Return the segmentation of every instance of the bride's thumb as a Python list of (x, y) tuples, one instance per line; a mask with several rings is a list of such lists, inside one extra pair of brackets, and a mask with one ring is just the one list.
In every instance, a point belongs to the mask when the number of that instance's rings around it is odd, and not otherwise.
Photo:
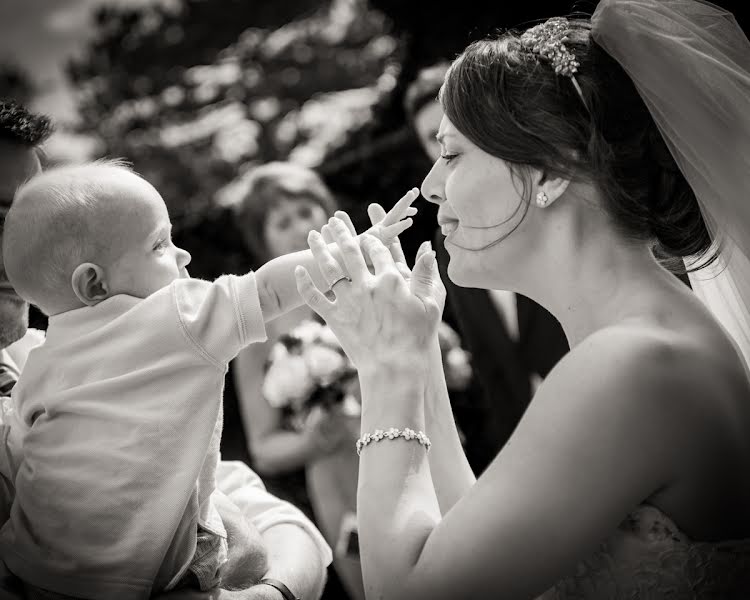
[(434, 290), (434, 278), (436, 275), (435, 255), (434, 251), (429, 251), (421, 254), (417, 259), (411, 274), (411, 291), (422, 300), (426, 298), (431, 297)]

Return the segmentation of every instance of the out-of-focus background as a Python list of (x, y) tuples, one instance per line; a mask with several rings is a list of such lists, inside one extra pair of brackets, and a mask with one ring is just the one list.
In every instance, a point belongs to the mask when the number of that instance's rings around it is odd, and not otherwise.
[[(364, 222), (364, 207), (373, 200), (389, 206), (408, 188), (419, 183), (430, 167), (407, 124), (402, 104), (404, 89), (420, 68), (453, 57), (469, 42), (501, 28), (576, 10), (592, 12), (596, 0), (456, 1), (440, 0), (95, 0), (1, 0), (0, 5), (0, 96), (13, 96), (54, 117), (59, 129), (46, 148), (50, 163), (104, 156), (124, 157), (161, 191), (171, 210), (178, 235), (193, 253), (193, 273), (208, 277), (246, 267), (247, 261), (222, 208), (232, 198), (234, 181), (245, 171), (268, 160), (289, 159), (317, 169), (358, 223)], [(434, 230), (434, 211), (422, 205), (422, 213), (404, 243), (411, 250)]]
[[(593, 12), (598, 0), (111, 0), (0, 0), (0, 97), (10, 97), (54, 118), (58, 130), (44, 146), (46, 165), (104, 157), (123, 157), (164, 196), (172, 217), (175, 242), (192, 253), (191, 275), (211, 279), (225, 273), (241, 273), (258, 266), (263, 257), (253, 256), (230, 206), (244, 195), (246, 174), (268, 161), (289, 161), (311, 168), (319, 174), (360, 231), (367, 226), (366, 206), (376, 201), (388, 208), (408, 189), (419, 185), (431, 166), (404, 108), (405, 93), (422, 69), (452, 59), (469, 43), (501, 29), (526, 25), (556, 15)], [(317, 521), (332, 546), (337, 545), (349, 514), (342, 509), (332, 516), (326, 512), (332, 498), (348, 510), (354, 509), (353, 494), (346, 502), (330, 491), (328, 473), (297, 476), (309, 458), (301, 452), (274, 465), (259, 449), (266, 436), (252, 435), (250, 424), (277, 421), (281, 431), (288, 415), (270, 417), (266, 398), (236, 389), (233, 376), (242, 370), (234, 365), (227, 380), (222, 454), (228, 459), (245, 460), (262, 475), (270, 490), (306, 509)], [(455, 417), (465, 437), (467, 455), (477, 473), (493, 458), (499, 438), (491, 414), (476, 376), (480, 366), (460, 353), (460, 336), (448, 329), (443, 350)], [(358, 600), (363, 597), (357, 561), (346, 550), (330, 574), (323, 600)], [(420, 242), (436, 237), (436, 207), (420, 200), (414, 226), (401, 237), (408, 258), (412, 258)], [(749, 24), (741, 9), (746, 0), (717, 0), (720, 5), (734, 11), (746, 32)], [(341, 484), (342, 498), (356, 485), (356, 463), (352, 477)], [(34, 311), (32, 324), (44, 329), (46, 319)], [(449, 306), (444, 319), (461, 332)], [(516, 374), (530, 390), (529, 372)], [(343, 454), (355, 462), (348, 439)], [(333, 475), (343, 475), (338, 463), (331, 462)], [(545, 337), (544, 349), (555, 346)], [(520, 348), (515, 339), (507, 348)]]
[[(321, 173), (344, 208), (351, 211), (357, 223), (364, 223), (364, 208), (372, 200), (391, 205), (406, 189), (419, 184), (429, 167), (406, 121), (402, 104), (404, 90), (419, 68), (454, 57), (468, 42), (501, 28), (571, 10), (570, 2), (473, 2), (374, 0), (148, 0), (4, 0), (0, 5), (0, 95), (18, 98), (57, 120), (58, 131), (46, 147), (49, 163), (105, 156), (123, 157), (159, 189), (169, 206), (179, 240), (193, 253), (192, 273), (206, 277), (247, 268), (248, 259), (224, 207), (232, 198), (237, 178), (256, 164), (285, 158), (311, 167)], [(425, 205), (415, 227), (405, 240), (408, 250), (432, 235), (435, 213)], [(594, 2), (577, 3), (580, 8), (590, 10)]]

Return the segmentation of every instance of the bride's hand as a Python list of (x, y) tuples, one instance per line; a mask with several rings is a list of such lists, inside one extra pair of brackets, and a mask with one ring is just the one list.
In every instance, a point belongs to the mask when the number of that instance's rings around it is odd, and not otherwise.
[[(433, 261), (432, 268), (429, 273), (423, 270), (417, 271), (415, 275), (409, 268), (399, 240), (397, 237), (392, 243), (387, 244), (398, 270), (409, 283), (413, 293), (416, 293), (420, 285), (429, 288), (422, 293), (428, 293), (437, 301), (441, 316), (444, 309), (447, 293), (438, 271), (437, 263)], [(386, 211), (381, 205), (374, 203), (368, 206), (368, 216), (373, 224), (380, 222), (386, 217)], [(433, 251), (430, 241), (425, 241), (419, 246), (415, 260), (415, 265), (419, 263), (421, 257), (427, 252)]]
[[(388, 248), (399, 272), (410, 285), (412, 292), (421, 285), (431, 288), (428, 292), (436, 299), (442, 316), (447, 295), (446, 289), (441, 279), (436, 263), (433, 263), (433, 271), (429, 273), (417, 273), (417, 277), (413, 277), (406, 260), (399, 238), (395, 237), (391, 242), (385, 244)], [(367, 213), (374, 228), (385, 221), (388, 214), (382, 206), (376, 203), (372, 203), (368, 207)], [(349, 216), (346, 212), (339, 210), (334, 213), (335, 217), (342, 220), (352, 235), (357, 236), (356, 230)], [(425, 241), (419, 246), (415, 260), (415, 264), (419, 262), (422, 255), (432, 250), (430, 241)], [(324, 225), (320, 232), (326, 243), (333, 243), (334, 241), (329, 225)], [(406, 214), (411, 215), (416, 214), (416, 209), (411, 206)], [(400, 202), (405, 200), (405, 195)]]
[[(307, 304), (325, 320), (339, 340), (343, 348), (360, 372), (377, 371), (384, 366), (423, 368), (424, 349), (433, 335), (440, 319), (441, 309), (433, 293), (435, 289), (431, 280), (436, 270), (434, 252), (424, 252), (415, 266), (412, 286), (401, 275), (391, 254), (381, 241), (367, 234), (362, 236), (360, 245), (340, 219), (334, 218), (328, 223), (332, 238), (337, 244), (350, 279), (342, 278), (343, 270), (331, 254), (320, 234), (311, 231), (308, 241), (321, 272), (329, 285), (333, 284), (335, 300), (331, 301), (316, 287), (304, 267), (296, 267), (298, 291)], [(370, 259), (374, 272), (368, 270), (363, 250)]]

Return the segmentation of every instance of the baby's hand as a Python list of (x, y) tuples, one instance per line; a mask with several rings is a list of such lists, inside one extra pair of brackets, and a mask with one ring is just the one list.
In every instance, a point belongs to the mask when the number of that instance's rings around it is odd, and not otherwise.
[[(392, 208), (389, 212), (384, 214), (381, 218), (375, 219), (371, 217), (372, 226), (362, 234), (358, 234), (348, 214), (343, 211), (336, 211), (334, 217), (342, 220), (352, 234), (360, 239), (364, 233), (371, 235), (379, 239), (384, 245), (389, 246), (398, 242), (398, 236), (413, 224), (411, 217), (417, 213), (417, 208), (410, 205), (419, 197), (419, 188), (413, 188), (402, 197)], [(320, 231), (323, 240), (328, 244), (334, 243), (333, 236), (327, 223)]]
[(381, 220), (375, 223), (365, 233), (373, 236), (379, 239), (385, 246), (389, 246), (397, 240), (398, 236), (412, 225), (413, 221), (410, 217), (417, 213), (417, 209), (411, 206), (414, 201), (419, 197), (420, 192), (418, 188), (413, 188), (405, 194)]

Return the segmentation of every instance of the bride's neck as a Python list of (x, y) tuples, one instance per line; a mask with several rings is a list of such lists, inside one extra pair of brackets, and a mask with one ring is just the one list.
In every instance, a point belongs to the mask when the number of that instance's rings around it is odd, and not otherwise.
[(655, 261), (646, 245), (624, 242), (603, 236), (599, 239), (589, 241), (583, 246), (565, 248), (555, 261), (546, 268), (543, 277), (535, 277), (528, 290), (522, 292), (547, 308), (560, 321), (571, 348), (596, 331), (629, 318), (654, 315), (656, 311), (665, 309), (663, 295), (665, 291), (676, 292), (684, 285)]

